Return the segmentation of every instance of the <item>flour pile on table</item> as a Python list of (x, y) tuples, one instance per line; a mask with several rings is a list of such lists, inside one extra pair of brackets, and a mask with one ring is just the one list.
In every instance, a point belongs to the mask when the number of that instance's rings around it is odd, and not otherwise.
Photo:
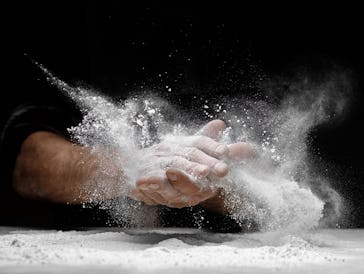
[(0, 235), (0, 273), (121, 273), (184, 273), (192, 271), (194, 273), (239, 273), (248, 271), (250, 273), (270, 273), (274, 270), (280, 273), (362, 273), (364, 253), (363, 230), (319, 230), (298, 235), (285, 235), (269, 232), (264, 233), (230, 234), (207, 233), (197, 230), (186, 229), (134, 230), (119, 232), (101, 230), (60, 232), (52, 231), (18, 230), (1, 228)]

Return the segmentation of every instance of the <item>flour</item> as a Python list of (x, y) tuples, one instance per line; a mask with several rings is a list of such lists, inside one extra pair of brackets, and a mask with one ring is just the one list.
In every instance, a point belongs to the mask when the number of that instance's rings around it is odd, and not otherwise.
[[(226, 204), (233, 218), (240, 223), (253, 222), (258, 224), (264, 231), (279, 230), (295, 231), (317, 227), (322, 219), (325, 203), (330, 202), (334, 210), (328, 214), (332, 222), (336, 221), (342, 210), (340, 197), (310, 166), (310, 156), (307, 150), (309, 132), (315, 127), (337, 116), (343, 111), (345, 103), (340, 89), (344, 88), (331, 79), (315, 85), (307, 84), (307, 80), (294, 83), (293, 92), (283, 99), (251, 99), (243, 96), (232, 98), (201, 99), (203, 103), (200, 108), (208, 119), (221, 118), (230, 126), (222, 133), (221, 140), (227, 144), (242, 141), (249, 142), (255, 149), (255, 156), (253, 160), (230, 164), (229, 174), (222, 180), (211, 178), (210, 186), (223, 188), (227, 197)], [(101, 95), (89, 88), (71, 86), (54, 76), (43, 66), (39, 65), (51, 83), (56, 86), (72, 99), (84, 114), (83, 122), (68, 129), (74, 140), (81, 145), (92, 147), (103, 146), (109, 148), (124, 156), (116, 159), (124, 172), (125, 192), (133, 188), (138, 175), (138, 168), (145, 149), (159, 142), (164, 141), (177, 148), (188, 136), (197, 132), (200, 124), (184, 118), (189, 116), (178, 110), (170, 103), (153, 95), (135, 96), (121, 102), (116, 102)], [(145, 219), (145, 211), (140, 203), (129, 203), (122, 199), (118, 202), (103, 204), (115, 219), (133, 219), (135, 224)], [(104, 165), (103, 172), (108, 172), (108, 166)], [(227, 253), (234, 253), (234, 250), (226, 249)], [(326, 192), (321, 196), (319, 189)], [(151, 213), (147, 216), (158, 217)], [(273, 251), (273, 255), (282, 253)]]
[(78, 266), (87, 265), (99, 265), (115, 266), (136, 271), (159, 271), (165, 269), (169, 270), (191, 268), (197, 271), (207, 269), (218, 270), (232, 268), (257, 267), (266, 269), (277, 268), (298, 267), (309, 264), (328, 264), (334, 262), (339, 264), (344, 262), (348, 256), (336, 253), (329, 249), (317, 246), (312, 240), (312, 233), (303, 236), (266, 234), (236, 235), (211, 234), (199, 231), (179, 230), (160, 230), (158, 231), (140, 231), (140, 233), (91, 231), (87, 232), (23, 231), (16, 231), (0, 236), (0, 265), (74, 265)]

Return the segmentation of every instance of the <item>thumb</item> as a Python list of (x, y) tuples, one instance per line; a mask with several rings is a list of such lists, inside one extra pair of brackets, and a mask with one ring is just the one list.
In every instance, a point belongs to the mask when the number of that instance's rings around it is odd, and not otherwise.
[(226, 125), (224, 121), (217, 119), (212, 121), (211, 121), (208, 123), (197, 132), (197, 135), (201, 135), (209, 137), (215, 140), (221, 139), (220, 138), (222, 133), (226, 127)]

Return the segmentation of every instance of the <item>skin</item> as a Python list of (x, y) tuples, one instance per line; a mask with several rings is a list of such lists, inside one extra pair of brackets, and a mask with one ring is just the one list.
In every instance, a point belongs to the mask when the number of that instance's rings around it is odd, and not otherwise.
[[(99, 155), (112, 155), (112, 152), (104, 148), (88, 148), (73, 143), (56, 134), (49, 132), (39, 131), (29, 135), (23, 143), (16, 161), (13, 176), (13, 188), (23, 197), (34, 199), (41, 199), (59, 203), (70, 203), (74, 204), (113, 198), (125, 195), (149, 205), (165, 205), (170, 207), (179, 208), (191, 206), (199, 204), (209, 209), (224, 212), (223, 199), (220, 189), (212, 188), (209, 182), (211, 178), (218, 179), (228, 175), (228, 166), (223, 160), (228, 158), (239, 160), (250, 158), (253, 152), (251, 146), (245, 143), (239, 143), (227, 145), (218, 141), (221, 134), (225, 127), (225, 123), (220, 120), (214, 120), (201, 129), (196, 135), (184, 137), (181, 145), (177, 146), (167, 141), (161, 143), (145, 149), (140, 154), (144, 156), (139, 160), (138, 175), (134, 187), (125, 184), (124, 180), (125, 176), (113, 157), (108, 157), (107, 168), (108, 172), (103, 172)], [(200, 185), (200, 181), (206, 182)]]
[(220, 120), (214, 120), (201, 129), (195, 136), (188, 137), (181, 141), (184, 145), (182, 151), (177, 151), (167, 144), (162, 143), (152, 147), (153, 152), (150, 154), (159, 156), (159, 159), (151, 159), (148, 161), (162, 161), (169, 158), (173, 158), (177, 155), (178, 159), (174, 161), (174, 166), (166, 168), (166, 171), (159, 169), (149, 171), (142, 175), (136, 182), (137, 188), (132, 191), (132, 196), (150, 205), (163, 205), (180, 208), (200, 204), (211, 209), (219, 211), (224, 211), (223, 200), (220, 189), (211, 188), (209, 183), (203, 187), (199, 184), (198, 179), (208, 181), (212, 178), (216, 179), (225, 177), (228, 172), (228, 166), (222, 159), (231, 158), (239, 161), (252, 157), (252, 150), (251, 146), (245, 143), (238, 143), (230, 145), (226, 145), (217, 141), (225, 127), (225, 123)]

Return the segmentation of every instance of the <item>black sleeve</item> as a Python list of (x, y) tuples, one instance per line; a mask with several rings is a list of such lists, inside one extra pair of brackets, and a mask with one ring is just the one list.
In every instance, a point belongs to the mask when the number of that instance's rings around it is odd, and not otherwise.
[[(20, 147), (23, 142), (31, 133), (42, 130), (51, 131), (69, 138), (67, 128), (76, 124), (80, 121), (81, 115), (78, 109), (73, 102), (60, 91), (49, 83), (44, 74), (28, 57), (16, 55), (15, 61), (15, 66), (8, 68), (9, 80), (11, 89), (6, 90), (6, 102), (0, 102), (1, 106), (0, 135), (0, 158), (1, 164), (0, 169), (0, 173), (4, 176), (8, 178), (12, 172), (16, 158), (19, 152)], [(8, 183), (2, 180), (1, 185)]]
[[(28, 61), (20, 61), (19, 68), (15, 73), (20, 79), (10, 79), (12, 82), (12, 89), (8, 91), (6, 100), (0, 102), (1, 106), (0, 137), (0, 225), (52, 226), (53, 227), (63, 223), (65, 218), (74, 219), (81, 219), (65, 205), (60, 205), (52, 204), (42, 201), (35, 201), (22, 198), (12, 189), (12, 176), (15, 162), (22, 144), (25, 139), (31, 134), (37, 131), (50, 131), (69, 139), (67, 128), (76, 125), (81, 121), (82, 117), (81, 113), (71, 100), (47, 82), (44, 75), (32, 64)], [(75, 215), (75, 218), (70, 216)]]
[(12, 175), (16, 159), (23, 142), (29, 135), (37, 131), (47, 131), (56, 133), (66, 138), (70, 138), (67, 128), (71, 126), (76, 125), (80, 122), (82, 115), (68, 99), (59, 97), (58, 100), (38, 103), (24, 103), (17, 106), (10, 114), (1, 133), (1, 169), (0, 176), (1, 180), (0, 187), (0, 225), (13, 226), (31, 226), (56, 229), (73, 229), (77, 227), (92, 226), (102, 226), (106, 224), (107, 220), (107, 213), (95, 207), (85, 208), (81, 205), (71, 205), (48, 203), (50, 202), (26, 199), (19, 196), (12, 188)]

